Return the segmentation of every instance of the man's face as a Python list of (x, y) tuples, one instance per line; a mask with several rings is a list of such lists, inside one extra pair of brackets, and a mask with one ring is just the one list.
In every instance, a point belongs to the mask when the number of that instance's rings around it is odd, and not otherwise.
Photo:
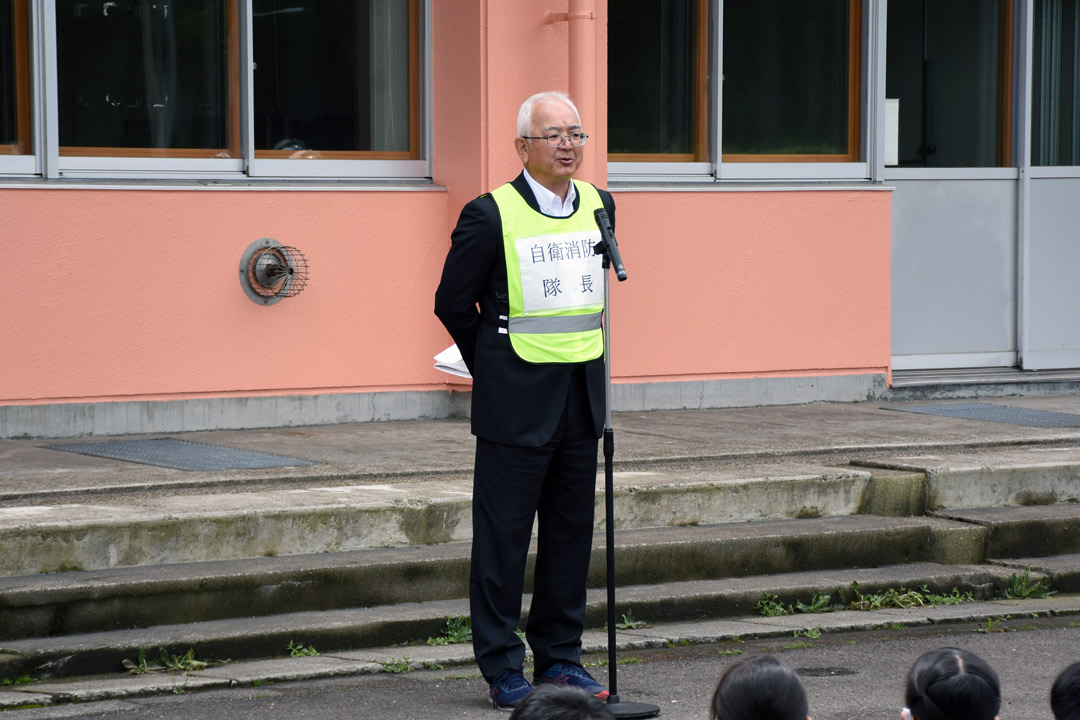
[[(581, 166), (583, 147), (573, 147), (567, 139), (559, 147), (550, 147), (545, 140), (526, 140), (518, 138), (515, 144), (519, 157), (528, 173), (541, 185), (564, 197), (568, 182)], [(542, 137), (556, 133), (566, 134), (581, 130), (578, 119), (573, 110), (563, 102), (549, 101), (536, 104), (533, 109), (530, 136)]]

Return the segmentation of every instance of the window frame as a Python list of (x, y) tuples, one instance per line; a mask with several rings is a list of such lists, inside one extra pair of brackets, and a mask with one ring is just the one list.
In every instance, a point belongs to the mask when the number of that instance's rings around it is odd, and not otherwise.
[(430, 145), (430, 69), (432, 0), (408, 0), (410, 46), (408, 79), (410, 151), (366, 151), (323, 153), (320, 159), (286, 159), (286, 151), (280, 151), (281, 157), (257, 157), (254, 147), (253, 62), (252, 22), (253, 0), (228, 0), (229, 28), (229, 137), (233, 158), (192, 157), (204, 150), (129, 148), (75, 148), (59, 146), (57, 23), (55, 3), (48, 0), (15, 0), (30, 9), (25, 30), (31, 60), (27, 69), (26, 97), (21, 99), (20, 112), (26, 113), (34, 146), (28, 155), (0, 156), (0, 176), (10, 179), (36, 176), (46, 178), (222, 181), (316, 179), (370, 181), (391, 180), (430, 180), (432, 176)]
[(831, 155), (745, 154), (721, 153), (723, 130), (723, 0), (699, 0), (699, 12), (704, 12), (708, 22), (699, 24), (699, 57), (708, 69), (699, 85), (698, 122), (705, 125), (698, 143), (708, 149), (703, 158), (663, 155), (613, 155), (609, 157), (608, 174), (611, 181), (635, 183), (754, 181), (865, 181), (872, 178), (871, 148), (876, 147), (869, 138), (876, 129), (870, 127), (868, 108), (877, 80), (870, 61), (878, 38), (879, 15), (872, 0), (852, 0), (849, 15), (848, 112), (848, 153)]

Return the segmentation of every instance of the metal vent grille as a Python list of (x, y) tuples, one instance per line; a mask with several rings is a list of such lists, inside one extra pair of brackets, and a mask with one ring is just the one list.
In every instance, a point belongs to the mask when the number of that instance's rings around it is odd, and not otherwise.
[(958, 403), (952, 404), (910, 406), (903, 407), (895, 406), (884, 409), (1001, 423), (1033, 427), (1056, 428), (1080, 427), (1080, 415), (1006, 406), (984, 403)]
[(188, 471), (205, 471), (303, 466), (318, 465), (316, 462), (295, 458), (259, 452), (235, 449), (216, 445), (165, 438), (154, 439), (56, 445), (46, 446), (51, 449)]

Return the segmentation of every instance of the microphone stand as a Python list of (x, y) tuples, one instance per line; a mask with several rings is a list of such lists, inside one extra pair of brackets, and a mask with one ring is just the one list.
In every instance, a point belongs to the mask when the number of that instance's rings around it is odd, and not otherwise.
[(610, 276), (609, 270), (613, 259), (619, 281), (624, 281), (627, 277), (606, 212), (597, 209), (597, 222), (601, 232), (601, 242), (595, 246), (594, 251), (603, 256), (604, 286), (605, 420), (603, 443), (605, 470), (605, 506), (608, 646), (609, 692), (607, 707), (615, 718), (650, 718), (658, 716), (661, 710), (659, 706), (643, 703), (621, 701), (618, 694), (617, 677), (615, 586), (613, 472), (614, 440), (611, 416)]

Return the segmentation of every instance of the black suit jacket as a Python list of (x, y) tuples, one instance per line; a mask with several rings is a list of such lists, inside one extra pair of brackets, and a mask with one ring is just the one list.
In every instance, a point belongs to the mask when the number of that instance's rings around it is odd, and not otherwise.
[[(508, 315), (507, 277), (500, 216), (496, 203), (488, 193), (465, 205), (451, 237), (452, 243), (435, 298), (435, 312), (457, 345), (473, 377), (472, 408), (472, 431), (476, 436), (496, 442), (529, 447), (542, 446), (553, 436), (564, 408), (573, 366), (568, 364), (537, 364), (523, 361), (512, 350), (508, 334), (498, 332), (499, 317)], [(605, 415), (605, 377), (604, 362), (602, 358), (583, 364), (596, 437), (603, 434)], [(540, 210), (524, 175), (520, 174), (511, 184), (534, 210)], [(610, 193), (598, 189), (614, 228), (615, 206)], [(575, 213), (579, 205), (579, 197), (575, 202)]]

